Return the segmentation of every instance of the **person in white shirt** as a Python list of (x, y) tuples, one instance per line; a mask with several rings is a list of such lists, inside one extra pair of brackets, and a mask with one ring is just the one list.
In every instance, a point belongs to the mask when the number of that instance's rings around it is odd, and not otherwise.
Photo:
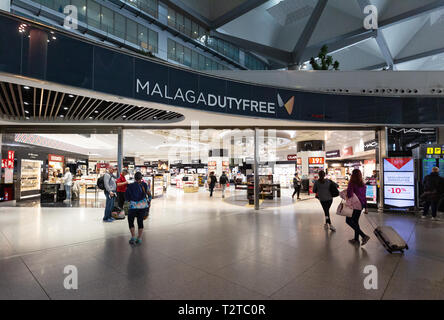
[(66, 191), (66, 199), (69, 201), (71, 201), (71, 196), (72, 178), (72, 173), (70, 172), (70, 168), (67, 167), (65, 170), (65, 174), (63, 179), (65, 191)]

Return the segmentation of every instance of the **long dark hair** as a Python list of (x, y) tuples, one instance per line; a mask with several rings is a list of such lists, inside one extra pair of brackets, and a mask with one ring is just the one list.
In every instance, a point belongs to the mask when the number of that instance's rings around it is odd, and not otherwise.
[(350, 179), (349, 184), (354, 184), (361, 187), (365, 185), (363, 180), (362, 173), (359, 169), (354, 169), (352, 172), (351, 178)]
[(318, 181), (321, 183), (324, 183), (325, 181), (325, 171), (321, 170), (318, 173), (319, 177)]

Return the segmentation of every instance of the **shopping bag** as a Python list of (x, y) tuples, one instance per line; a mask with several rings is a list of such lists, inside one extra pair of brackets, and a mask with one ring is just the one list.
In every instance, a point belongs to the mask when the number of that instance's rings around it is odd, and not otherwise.
[(338, 216), (352, 217), (353, 213), (353, 208), (347, 205), (345, 201), (341, 201), (341, 202), (338, 207), (336, 212)]

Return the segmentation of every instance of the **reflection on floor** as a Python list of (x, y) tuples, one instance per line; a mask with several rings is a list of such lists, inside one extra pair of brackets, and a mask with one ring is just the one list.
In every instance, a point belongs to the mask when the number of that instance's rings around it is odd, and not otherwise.
[[(223, 201), (219, 191), (211, 200), (206, 192), (187, 194), (172, 188), (165, 196), (154, 201), (150, 217), (146, 222), (145, 238), (142, 245), (135, 247), (128, 246), (127, 220), (102, 223), (103, 208), (50, 208), (32, 207), (0, 208), (0, 299), (249, 299), (444, 299), (444, 221), (423, 221), (411, 216), (369, 214), (373, 222), (393, 226), (408, 240), (410, 249), (404, 256), (388, 254), (373, 237), (365, 247), (354, 247), (347, 242), (353, 235), (342, 217), (331, 214), (337, 233), (324, 230), (322, 209), (316, 200), (301, 201), (278, 208), (263, 209), (259, 212)], [(64, 268), (67, 264), (77, 266), (79, 278), (78, 290), (64, 290)], [(364, 288), (364, 267), (372, 264), (378, 269), (378, 288), (370, 291)], [(366, 217), (361, 217), (361, 223), (365, 232), (371, 235), (372, 228)]]

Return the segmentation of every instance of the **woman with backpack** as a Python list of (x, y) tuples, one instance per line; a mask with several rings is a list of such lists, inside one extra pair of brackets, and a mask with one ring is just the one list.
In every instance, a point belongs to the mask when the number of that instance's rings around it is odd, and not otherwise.
[(366, 191), (366, 186), (363, 180), (362, 173), (358, 168), (353, 171), (348, 184), (347, 193), (347, 198), (352, 198), (354, 194), (359, 200), (362, 207), (360, 210), (356, 209), (353, 210), (352, 217), (347, 217), (346, 222), (355, 232), (354, 239), (349, 240), (349, 242), (355, 245), (359, 245), (359, 236), (363, 237), (361, 245), (365, 245), (369, 241), (370, 237), (363, 232), (360, 228), (359, 224), (359, 220), (362, 210), (365, 209), (365, 214), (368, 214), (367, 208)]
[[(144, 227), (143, 223), (144, 219), (148, 216), (148, 211), (150, 206), (151, 198), (151, 194), (147, 184), (142, 180), (142, 176), (141, 172), (136, 172), (134, 178), (136, 181), (128, 185), (125, 195), (126, 200), (130, 203), (128, 215), (128, 221), (129, 227), (131, 234), (131, 238), (129, 241), (130, 245), (136, 244), (140, 244), (142, 241), (142, 236)], [(137, 219), (138, 231), (138, 235), (136, 239), (135, 234), (134, 220)]]
[(329, 211), (333, 201), (333, 197), (338, 195), (331, 193), (334, 189), (336, 194), (338, 186), (335, 182), (325, 178), (326, 173), (322, 170), (318, 172), (319, 178), (315, 183), (313, 188), (313, 192), (317, 194), (317, 198), (318, 198), (324, 211), (326, 221), (324, 225), (324, 229), (329, 229), (334, 232), (337, 229), (332, 225)]

